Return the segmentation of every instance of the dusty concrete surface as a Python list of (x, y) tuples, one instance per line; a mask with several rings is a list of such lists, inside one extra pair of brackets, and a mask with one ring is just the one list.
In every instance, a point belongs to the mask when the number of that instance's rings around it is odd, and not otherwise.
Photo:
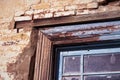
[(90, 14), (98, 12), (103, 12), (111, 10), (113, 11), (118, 10), (120, 10), (120, 1), (106, 2), (106, 0), (58, 0), (60, 1), (54, 0), (13, 0), (0, 0), (0, 80), (28, 80), (29, 69), (31, 57), (34, 52), (34, 48), (30, 47), (32, 46), (30, 41), (31, 29), (19, 29), (19, 33), (17, 33), (17, 29), (14, 29), (14, 25), (15, 21), (22, 21), (35, 19), (48, 18), (65, 16), (86, 14)]

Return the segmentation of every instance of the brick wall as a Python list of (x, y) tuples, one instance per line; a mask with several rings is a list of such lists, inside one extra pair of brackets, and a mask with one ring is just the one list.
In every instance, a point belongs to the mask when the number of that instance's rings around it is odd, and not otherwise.
[(108, 5), (105, 0), (40, 0), (8, 0), (0, 0), (0, 80), (28, 80), (27, 77), (28, 77), (30, 61), (32, 55), (31, 52), (31, 45), (30, 41), (31, 29), (28, 28), (27, 30), (25, 29), (19, 29), (19, 33), (18, 34), (17, 29), (14, 29), (14, 22), (17, 21), (23, 21), (35, 19), (49, 18), (56, 17), (68, 16), (75, 15), (79, 15), (92, 14), (101, 12), (110, 11), (120, 10), (120, 2), (112, 2)]

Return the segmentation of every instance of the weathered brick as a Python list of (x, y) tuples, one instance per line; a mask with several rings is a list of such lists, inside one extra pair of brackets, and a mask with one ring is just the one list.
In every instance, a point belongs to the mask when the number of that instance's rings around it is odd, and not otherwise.
[(77, 9), (78, 9), (82, 10), (87, 8), (87, 4), (79, 4), (77, 5)]
[(25, 12), (25, 15), (31, 15), (35, 12), (33, 10), (29, 10)]
[(41, 4), (33, 5), (30, 7), (35, 10), (44, 9), (50, 8), (50, 3), (39, 3)]
[(42, 9), (37, 9), (39, 10), (34, 10), (33, 14), (38, 14), (42, 12), (44, 12), (44, 10)]
[(89, 14), (92, 14), (99, 13), (95, 10), (91, 10), (90, 9)]
[(105, 3), (107, 1), (105, 0), (97, 0), (98, 3)]
[(80, 0), (80, 4), (84, 4), (89, 3), (94, 1), (96, 0)]
[(76, 15), (80, 15), (89, 14), (89, 10), (77, 10), (76, 13)]
[(53, 17), (53, 13), (47, 13), (46, 15), (45, 13), (45, 18), (49, 18)]
[(74, 10), (78, 8), (78, 6), (76, 5), (71, 5), (69, 6), (65, 6), (65, 10)]
[(19, 16), (24, 15), (24, 11), (17, 11), (16, 13), (15, 11), (15, 16)]
[(61, 7), (54, 7), (50, 8), (50, 12), (61, 12), (65, 10), (63, 6)]
[(32, 20), (32, 16), (20, 16), (18, 17), (14, 17), (14, 20), (17, 21), (25, 21)]
[(53, 17), (53, 13), (47, 13), (43, 14), (45, 13), (39, 13), (41, 14), (36, 14), (34, 15), (34, 19), (40, 19), (45, 18), (49, 18)]
[(100, 12), (113, 11), (120, 10), (120, 7), (118, 6), (101, 6), (95, 11)]
[(92, 3), (88, 3), (87, 6), (88, 9), (94, 9), (98, 8), (98, 2), (90, 2)]
[(75, 15), (75, 11), (74, 10), (72, 11), (68, 11), (60, 12), (56, 12), (54, 15), (54, 17), (66, 16)]

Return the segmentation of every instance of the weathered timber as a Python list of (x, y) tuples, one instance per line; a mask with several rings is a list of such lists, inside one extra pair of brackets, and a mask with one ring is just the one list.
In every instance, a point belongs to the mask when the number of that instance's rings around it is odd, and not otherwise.
[(52, 42), (44, 35), (42, 35), (44, 34), (39, 31), (37, 49), (36, 55), (35, 68), (34, 76), (34, 80), (52, 80), (50, 79), (52, 74), (51, 73), (52, 63), (51, 65), (52, 60), (51, 59), (52, 55), (51, 57), (52, 53), (51, 55), (52, 46)]
[(43, 19), (38, 19), (31, 21), (16, 22), (16, 24), (15, 28), (28, 27), (40, 27), (41, 28), (47, 26), (57, 25), (64, 24), (75, 23), (79, 23), (93, 21), (105, 20), (112, 19), (120, 19), (120, 11), (119, 10), (117, 11), (113, 11), (105, 12), (90, 14), (76, 16), (72, 16), (60, 17), (53, 18)]
[(60, 33), (64, 33), (74, 31), (78, 31), (87, 30), (91, 30), (92, 29), (93, 30), (94, 29), (107, 28), (110, 26), (115, 26), (120, 25), (120, 20), (116, 20), (118, 21), (109, 21), (99, 22), (85, 23), (81, 24), (67, 25), (55, 27), (43, 28), (43, 30), (41, 29), (42, 32), (46, 34), (52, 35), (53, 34)]
[(120, 34), (118, 35), (104, 35), (102, 36), (98, 35), (84, 38), (80, 38), (76, 39), (75, 38), (73, 39), (67, 39), (65, 40), (53, 41), (54, 46), (55, 45), (61, 45), (65, 44), (63, 45), (67, 44), (71, 44), (82, 43), (91, 42), (102, 41), (115, 40), (120, 40)]
[(45, 35), (48, 35), (49, 39), (53, 40), (52, 41), (58, 40), (62, 39), (60, 40), (68, 39), (79, 38), (83, 38), (92, 36), (97, 35), (101, 35), (114, 34), (120, 34), (120, 25), (118, 26), (108, 26), (105, 28), (102, 27), (93, 29), (83, 30), (77, 30), (73, 31), (75, 30), (69, 32), (69, 31), (64, 33), (63, 31), (62, 33), (62, 31), (58, 33), (50, 34), (49, 33)]

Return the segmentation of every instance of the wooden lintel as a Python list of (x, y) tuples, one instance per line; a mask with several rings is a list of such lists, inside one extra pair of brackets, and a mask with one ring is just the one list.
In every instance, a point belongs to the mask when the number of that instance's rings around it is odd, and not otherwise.
[(110, 35), (106, 36), (102, 35), (104, 36), (97, 35), (95, 36), (88, 37), (84, 38), (82, 38), (74, 39), (76, 38), (64, 40), (54, 41), (53, 42), (54, 45), (62, 45), (65, 44), (63, 45), (67, 44), (71, 44), (82, 43), (91, 42), (102, 41), (115, 40), (120, 40), (120, 35)]
[(22, 28), (27, 27), (30, 28), (28, 27), (33, 27), (32, 22), (33, 21), (17, 21), (19, 22), (15, 22), (15, 28)]
[(60, 17), (45, 19), (39, 19), (31, 21), (17, 22), (16, 23), (16, 27), (15, 25), (16, 28), (27, 27), (37, 27), (41, 28), (46, 26), (59, 25), (63, 24), (76, 23), (80, 23), (92, 21), (108, 20), (111, 19), (120, 19), (120, 10), (116, 11), (113, 11), (105, 12), (90, 14), (76, 16), (72, 16)]

